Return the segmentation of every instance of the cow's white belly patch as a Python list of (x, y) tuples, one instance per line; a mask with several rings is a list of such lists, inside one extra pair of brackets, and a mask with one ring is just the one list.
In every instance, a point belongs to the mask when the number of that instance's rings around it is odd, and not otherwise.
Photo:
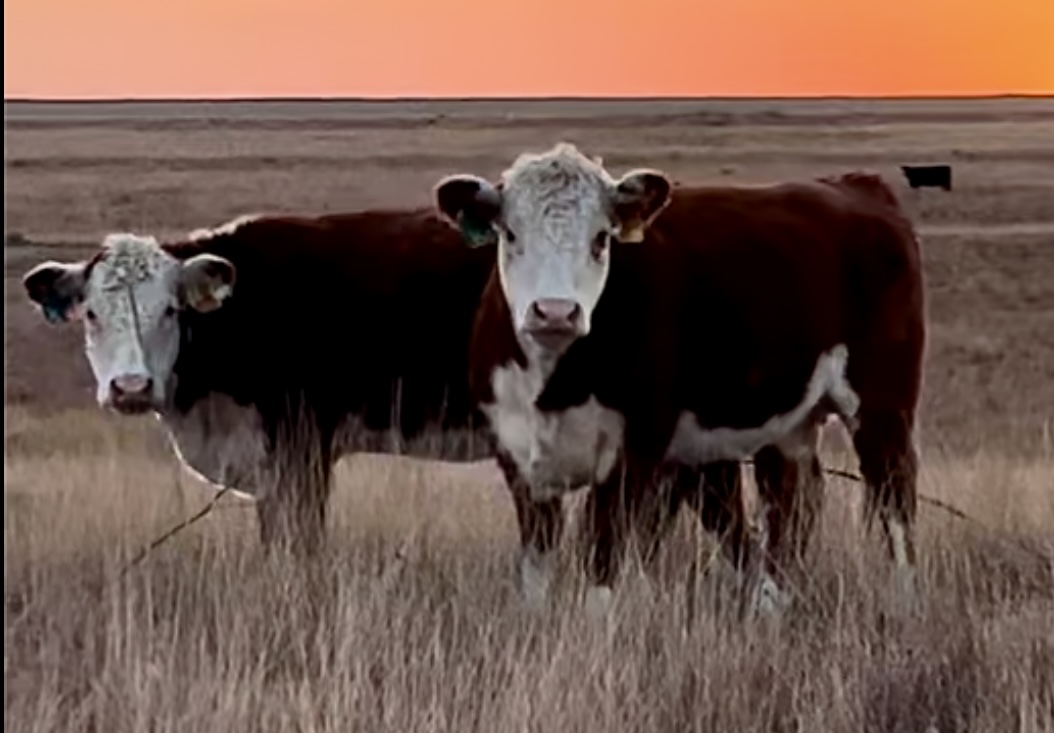
[(765, 446), (773, 445), (790, 458), (814, 448), (816, 427), (832, 411), (848, 424), (853, 423), (860, 400), (847, 381), (845, 371), (848, 354), (844, 345), (839, 345), (820, 356), (800, 402), (788, 412), (775, 415), (760, 426), (740, 429), (722, 427), (706, 428), (700, 425), (695, 415), (689, 412), (682, 412), (666, 455), (667, 460), (690, 465), (700, 465), (714, 461), (749, 459)]
[(168, 432), (174, 451), (187, 468), (204, 480), (219, 487), (226, 487), (246, 498), (261, 499), (272, 490), (270, 463), (267, 448), (267, 441), (256, 407), (241, 406), (228, 396), (220, 394), (211, 394), (198, 402), (185, 414), (165, 414), (160, 418)]
[(532, 498), (539, 501), (556, 497), (591, 483), (604, 481), (614, 468), (623, 443), (624, 421), (620, 414), (601, 405), (592, 397), (582, 405), (559, 412), (542, 413), (534, 405), (545, 383), (540, 368), (523, 369), (514, 363), (494, 370), (492, 384), (495, 401), (483, 407), (499, 444), (507, 452), (530, 487)]

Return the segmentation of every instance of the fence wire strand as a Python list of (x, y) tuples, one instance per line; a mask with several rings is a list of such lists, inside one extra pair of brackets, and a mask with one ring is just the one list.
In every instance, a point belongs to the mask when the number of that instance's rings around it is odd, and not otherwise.
[[(202, 509), (172, 527), (145, 546), (121, 571), (118, 577), (122, 577), (131, 569), (141, 563), (155, 550), (180, 532), (201, 520), (211, 513), (217, 504), (230, 489), (224, 486)], [(947, 502), (924, 494), (919, 494), (918, 499), (921, 503), (929, 505), (946, 513), (953, 517), (982, 529), (987, 533), (993, 534), (994, 530), (986, 524)], [(849, 480), (860, 484), (864, 483), (863, 476), (848, 470), (824, 467), (823, 472), (828, 475)], [(1029, 545), (1017, 538), (1013, 538), (1015, 545), (1036, 558), (1049, 563), (1053, 560), (1045, 553)], [(753, 465), (753, 461), (744, 461), (744, 465)]]

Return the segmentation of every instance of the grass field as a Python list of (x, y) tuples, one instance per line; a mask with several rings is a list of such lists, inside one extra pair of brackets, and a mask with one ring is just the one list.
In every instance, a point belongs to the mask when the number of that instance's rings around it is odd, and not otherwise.
[[(919, 731), (1054, 731), (1054, 166), (1054, 99), (973, 101), (365, 103), (7, 105), (5, 253), (5, 731)], [(920, 508), (920, 599), (915, 614), (893, 613), (883, 548), (858, 522), (859, 486), (831, 477), (827, 505), (798, 604), (779, 624), (741, 623), (732, 611), (733, 577), (712, 555), (713, 542), (684, 518), (653, 577), (628, 572), (608, 624), (588, 621), (571, 600), (580, 575), (569, 572), (551, 610), (536, 616), (518, 607), (509, 582), (516, 535), (512, 508), (493, 465), (441, 465), (394, 457), (359, 456), (340, 464), (326, 557), (300, 568), (259, 552), (253, 507), (232, 498), (121, 577), (119, 572), (143, 544), (206, 503), (212, 492), (181, 471), (153, 418), (123, 418), (98, 412), (77, 329), (49, 327), (26, 303), (17, 279), (39, 260), (85, 256), (107, 231), (128, 230), (174, 235), (255, 211), (331, 211), (383, 204), (423, 204), (438, 177), (461, 170), (495, 175), (521, 150), (547, 147), (560, 139), (575, 141), (615, 170), (651, 164), (684, 181), (755, 182), (868, 168), (887, 174), (922, 232), (931, 332), (921, 422), (922, 492), (960, 508), (976, 521), (960, 521), (928, 503)], [(896, 166), (935, 161), (955, 165), (955, 191), (908, 191)], [(823, 451), (827, 464), (854, 470), (856, 461), (833, 439)]]

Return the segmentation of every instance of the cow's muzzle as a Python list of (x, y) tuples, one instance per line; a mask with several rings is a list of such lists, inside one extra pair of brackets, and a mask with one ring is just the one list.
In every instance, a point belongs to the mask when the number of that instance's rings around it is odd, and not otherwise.
[(122, 414), (132, 415), (145, 413), (155, 408), (153, 393), (153, 380), (149, 377), (137, 375), (122, 375), (111, 380), (109, 390), (109, 407)]
[(546, 350), (561, 352), (585, 332), (585, 321), (581, 307), (577, 302), (569, 299), (544, 298), (534, 301), (528, 309), (523, 330), (528, 337)]

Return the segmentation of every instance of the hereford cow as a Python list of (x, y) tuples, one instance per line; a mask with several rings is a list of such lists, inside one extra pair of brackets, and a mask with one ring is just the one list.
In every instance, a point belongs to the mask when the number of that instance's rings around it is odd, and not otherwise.
[[(848, 423), (868, 486), (870, 508), (879, 510), (897, 565), (913, 566), (916, 459), (912, 438), (924, 342), (923, 293), (917, 241), (888, 186), (868, 174), (758, 188), (685, 188), (672, 193), (670, 181), (660, 172), (636, 169), (617, 180), (570, 145), (562, 144), (543, 154), (521, 155), (496, 184), (468, 174), (447, 177), (436, 186), (436, 208), (476, 243), (497, 241), (498, 268), (485, 289), (472, 343), (472, 387), (491, 423), (524, 530), (519, 571), (546, 586), (550, 551), (562, 525), (558, 495), (577, 484), (593, 484), (588, 500), (593, 553), (587, 565), (591, 600), (607, 601), (618, 566), (623, 538), (651, 496), (657, 472), (687, 470), (715, 461), (743, 459), (757, 452), (762, 504), (758, 525), (761, 546), (782, 546), (790, 502), (823, 489), (816, 452), (819, 424), (832, 411)], [(767, 552), (759, 600), (778, 589)], [(839, 379), (848, 353), (847, 383)]]
[[(494, 261), (493, 253), (463, 248), (459, 236), (430, 212), (378, 211), (320, 217), (244, 217), (216, 229), (196, 231), (183, 241), (161, 244), (148, 235), (112, 234), (92, 257), (77, 263), (44, 262), (24, 275), (25, 290), (51, 323), (83, 321), (87, 357), (96, 378), (98, 404), (123, 414), (158, 413), (182, 462), (209, 482), (257, 498), (261, 537), (266, 545), (292, 529), (295, 550), (316, 551), (322, 539), (333, 463), (351, 451), (399, 453), (461, 461), (493, 457), (489, 434), (479, 434), (467, 384), (468, 343), (478, 300)], [(680, 494), (697, 502), (706, 484), (724, 485), (718, 468), (679, 474)], [(706, 507), (711, 529), (736, 525), (735, 508), (722, 500)]]
[(205, 478), (257, 498), (262, 539), (268, 544), (283, 530), (295, 530), (295, 547), (313, 552), (324, 535), (324, 518), (332, 464), (349, 451), (398, 452), (457, 460), (475, 460), (492, 456), (488, 437), (476, 435), (467, 386), (467, 350), (473, 315), (493, 262), (493, 253), (463, 248), (459, 236), (429, 210), (411, 212), (379, 211), (308, 218), (279, 216), (240, 220), (212, 231), (198, 231), (183, 241), (161, 244), (150, 236), (111, 234), (93, 257), (76, 263), (41, 263), (24, 276), (24, 287), (50, 322), (84, 321), (86, 354), (96, 379), (99, 404), (122, 413), (157, 412), (182, 460)]

